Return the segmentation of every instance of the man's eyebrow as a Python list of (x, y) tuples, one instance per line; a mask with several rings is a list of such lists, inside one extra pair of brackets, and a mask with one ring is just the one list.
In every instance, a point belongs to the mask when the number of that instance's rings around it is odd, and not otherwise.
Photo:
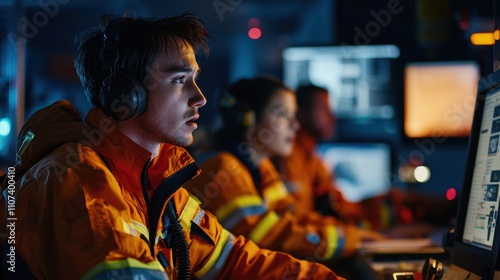
[(189, 66), (179, 65), (173, 65), (175, 66), (171, 66), (164, 70), (167, 73), (176, 73), (180, 72), (191, 73), (199, 73), (201, 69), (195, 69)]

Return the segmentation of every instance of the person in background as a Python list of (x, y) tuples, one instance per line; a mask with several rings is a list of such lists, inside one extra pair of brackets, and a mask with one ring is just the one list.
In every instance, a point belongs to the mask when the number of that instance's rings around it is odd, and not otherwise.
[(338, 279), (334, 272), (320, 264), (296, 259), (287, 254), (261, 249), (243, 236), (234, 235), (222, 227), (214, 216), (201, 208), (198, 202), (182, 186), (201, 171), (184, 148), (193, 142), (193, 132), (197, 127), (198, 111), (207, 101), (195, 81), (200, 72), (196, 57), (199, 51), (207, 52), (209, 35), (201, 21), (194, 14), (189, 14), (156, 19), (112, 18), (108, 16), (102, 17), (102, 24), (81, 38), (74, 64), (88, 98), (93, 106), (83, 122), (73, 105), (66, 101), (59, 101), (38, 111), (25, 123), (19, 136), (15, 174), (4, 179), (0, 201), (0, 220), (5, 221), (1, 228), (3, 279), (213, 279)]
[(357, 249), (359, 242), (364, 239), (377, 239), (382, 237), (372, 232), (360, 231), (357, 227), (344, 224), (336, 219), (312, 212), (299, 218), (294, 214), (294, 208), (302, 207), (288, 192), (270, 158), (274, 156), (287, 156), (291, 151), (299, 125), (296, 116), (297, 105), (294, 92), (274, 78), (263, 76), (249, 79), (241, 79), (232, 84), (221, 95), (219, 107), (223, 122), (217, 136), (217, 141), (219, 152), (201, 164), (202, 174), (184, 186), (201, 201), (202, 207), (214, 213), (224, 227), (233, 233), (246, 236), (262, 247), (289, 253), (299, 258), (327, 263), (352, 255)]
[(273, 162), (281, 174), (287, 188), (297, 201), (296, 215), (301, 217), (315, 211), (325, 215), (330, 215), (340, 219), (350, 224), (354, 224), (369, 229), (378, 230), (386, 228), (394, 222), (393, 211), (386, 206), (387, 197), (377, 197), (361, 203), (356, 203), (346, 200), (336, 185), (334, 175), (326, 167), (322, 159), (316, 152), (317, 141), (333, 139), (336, 119), (331, 109), (328, 90), (318, 86), (309, 84), (300, 86), (296, 90), (298, 109), (297, 118), (301, 126), (294, 143), (292, 151), (289, 155), (273, 158)]

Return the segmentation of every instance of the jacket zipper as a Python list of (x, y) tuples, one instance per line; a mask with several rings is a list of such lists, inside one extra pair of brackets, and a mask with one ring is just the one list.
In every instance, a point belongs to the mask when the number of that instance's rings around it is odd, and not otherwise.
[(149, 178), (147, 172), (151, 162), (149, 160), (144, 166), (141, 176), (143, 195), (146, 202), (148, 217), (149, 240), (150, 250), (153, 257), (155, 257), (154, 252), (154, 248), (156, 241), (156, 234), (160, 218), (166, 202), (177, 190), (196, 175), (199, 169), (197, 165), (193, 163), (187, 165), (164, 180), (160, 184), (156, 189), (150, 199), (148, 192), (148, 186), (150, 186)]

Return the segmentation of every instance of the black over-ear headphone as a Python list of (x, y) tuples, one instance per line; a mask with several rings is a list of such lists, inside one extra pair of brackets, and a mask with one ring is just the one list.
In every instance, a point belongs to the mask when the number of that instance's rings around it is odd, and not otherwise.
[(249, 105), (238, 100), (233, 94), (228, 91), (224, 91), (220, 93), (218, 105), (219, 105), (219, 110), (222, 116), (224, 123), (224, 127), (231, 129), (241, 129), (245, 130), (251, 126), (255, 124), (255, 114), (253, 109)]
[(146, 90), (142, 83), (124, 73), (117, 65), (119, 58), (119, 54), (118, 45), (120, 28), (123, 22), (131, 19), (123, 18), (115, 18), (110, 20), (104, 33), (104, 44), (101, 56), (102, 67), (104, 76), (102, 87), (100, 91), (100, 106), (105, 113), (112, 118), (120, 121), (138, 117), (145, 111), (147, 100)]

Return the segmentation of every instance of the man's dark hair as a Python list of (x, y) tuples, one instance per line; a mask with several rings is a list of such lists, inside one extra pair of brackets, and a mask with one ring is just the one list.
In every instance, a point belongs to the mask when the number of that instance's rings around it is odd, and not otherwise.
[[(144, 19), (124, 18), (119, 28), (119, 38), (117, 47), (119, 56), (116, 66), (123, 72), (137, 80), (144, 83), (148, 77), (148, 69), (154, 61), (165, 48), (172, 46), (181, 46), (188, 43), (196, 52), (203, 51), (204, 55), (209, 53), (208, 42), (210, 37), (202, 21), (191, 13), (185, 13), (177, 16), (155, 19)], [(88, 99), (95, 106), (100, 106), (99, 95), (104, 77), (101, 55), (104, 45), (104, 34), (107, 24), (112, 20), (110, 16), (104, 15), (96, 26), (90, 28), (75, 38), (75, 42), (78, 46), (74, 63), (77, 74), (81, 81)]]
[(296, 91), (297, 100), (298, 108), (302, 111), (307, 110), (311, 107), (312, 101), (316, 93), (324, 93), (328, 94), (328, 90), (326, 88), (322, 87), (312, 84), (306, 84), (298, 87)]

